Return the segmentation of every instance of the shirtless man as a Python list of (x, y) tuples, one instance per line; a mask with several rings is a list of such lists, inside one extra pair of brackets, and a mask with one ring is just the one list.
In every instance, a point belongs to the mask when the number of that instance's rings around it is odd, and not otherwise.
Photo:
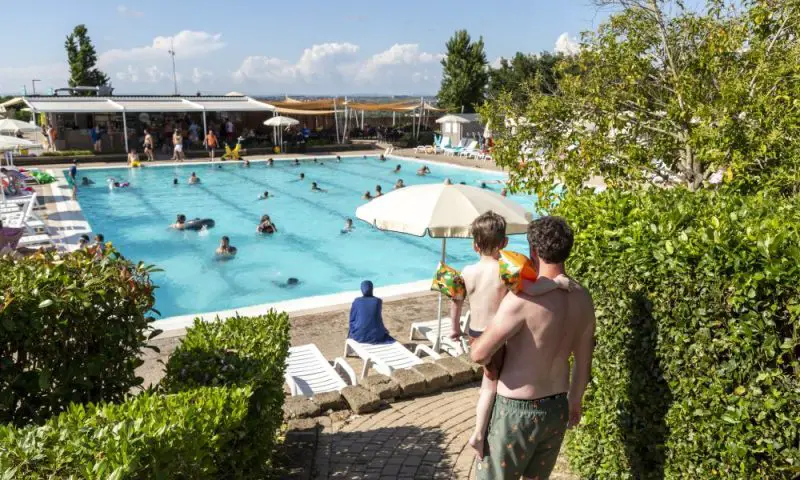
[(154, 150), (154, 141), (152, 136), (149, 130), (145, 128), (144, 133), (145, 133), (144, 140), (144, 152), (147, 158), (147, 161), (154, 161), (154, 156), (153, 152)]
[[(489, 450), (477, 467), (477, 479), (548, 478), (555, 464), (566, 429), (580, 423), (582, 398), (589, 380), (594, 340), (595, 317), (591, 295), (579, 285), (570, 291), (556, 290), (536, 297), (510, 293), (503, 300), (494, 319), (472, 346), (471, 358), (484, 365), (503, 344), (506, 348), (505, 361), (499, 377), (497, 394), (486, 444)], [(553, 279), (564, 272), (564, 264), (570, 253), (573, 242), (573, 232), (562, 218), (547, 216), (531, 222), (528, 231), (531, 258), (537, 266), (538, 276)], [(574, 355), (574, 369), (570, 372), (570, 355)]]

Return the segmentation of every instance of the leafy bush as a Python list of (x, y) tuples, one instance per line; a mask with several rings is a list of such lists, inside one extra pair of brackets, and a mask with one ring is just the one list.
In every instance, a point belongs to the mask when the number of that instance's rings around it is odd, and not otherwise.
[(403, 133), (401, 137), (393, 144), (401, 148), (413, 148), (419, 145), (433, 145), (434, 133), (430, 131), (424, 131), (420, 133), (418, 139), (414, 139), (411, 133)]
[(792, 478), (800, 464), (800, 362), (800, 201), (796, 198), (738, 195), (734, 193), (656, 189), (640, 193), (572, 194), (562, 201), (556, 212), (568, 218), (576, 232), (575, 251), (569, 262), (571, 273), (587, 287), (595, 300), (598, 324), (593, 378), (586, 394), (584, 424), (570, 437), (569, 454), (574, 470), (589, 478)]
[(266, 471), (277, 431), (283, 420), (284, 380), (283, 376), (289, 347), (289, 322), (287, 314), (270, 311), (267, 315), (256, 317), (234, 317), (226, 320), (207, 323), (197, 320), (188, 330), (182, 343), (171, 355), (166, 366), (166, 374), (158, 388), (167, 393), (185, 391), (204, 386), (251, 387), (253, 391), (246, 433), (242, 438), (235, 457), (230, 457), (225, 470), (240, 476), (251, 476), (257, 478)]
[(61, 151), (46, 151), (42, 153), (42, 156), (49, 157), (62, 157), (85, 156), (92, 156), (96, 153), (90, 150), (65, 150)]
[(121, 404), (71, 405), (67, 411), (47, 421), (45, 425), (20, 428), (0, 425), (0, 475), (4, 478), (44, 479), (59, 478), (104, 479), (214, 479), (234, 477), (233, 473), (223, 468), (228, 458), (238, 455), (239, 441), (246, 433), (251, 390), (247, 387), (239, 389), (217, 388), (202, 388), (174, 395), (161, 395), (147, 392)]
[(150, 267), (129, 262), (110, 249), (99, 260), (84, 250), (63, 256), (43, 254), (17, 259), (7, 256), (0, 257), (0, 391), (0, 421), (21, 424), (32, 422), (40, 423), (65, 409), (69, 404), (121, 400), (131, 389), (142, 383), (142, 378), (136, 377), (134, 371), (142, 362), (139, 356), (147, 341), (146, 332), (153, 317), (149, 315), (154, 303), (153, 287), (149, 279)]

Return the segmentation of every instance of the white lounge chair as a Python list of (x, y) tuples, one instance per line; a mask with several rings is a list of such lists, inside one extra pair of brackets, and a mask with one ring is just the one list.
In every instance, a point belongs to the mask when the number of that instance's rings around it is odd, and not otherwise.
[(440, 142), (439, 145), (434, 147), (434, 153), (438, 154), (439, 153), (444, 153), (446, 148), (450, 148), (451, 144), (451, 142), (450, 137), (443, 137)]
[(390, 376), (394, 370), (409, 368), (424, 363), (420, 357), (423, 353), (435, 359), (441, 358), (441, 356), (425, 345), (418, 345), (413, 353), (400, 343), (396, 341), (384, 344), (364, 344), (348, 338), (345, 343), (344, 357), (352, 353), (361, 358), (364, 363), (361, 375), (364, 379), (371, 365), (379, 373)]
[(292, 395), (304, 395), (309, 396), (319, 393), (342, 390), (348, 384), (337, 374), (337, 369), (342, 371), (354, 386), (357, 382), (356, 375), (345, 359), (338, 357), (334, 360), (333, 367), (329, 364), (315, 344), (307, 344), (290, 348), (284, 377)]
[[(450, 337), (452, 330), (452, 325), (449, 316), (441, 319), (441, 335), (440, 348), (452, 356), (458, 356), (466, 352), (467, 349), (464, 341), (453, 341)], [(414, 322), (411, 326), (409, 339), (413, 341), (419, 335), (426, 339), (434, 345), (436, 344), (436, 332), (438, 323), (437, 319), (432, 321)], [(465, 315), (462, 315), (460, 321), (462, 332), (466, 332), (469, 326), (470, 316), (469, 310)]]
[(418, 145), (415, 149), (415, 153), (425, 153), (429, 154), (431, 153), (435, 153), (436, 148), (438, 148), (443, 138), (444, 137), (435, 134), (434, 140), (432, 145)]
[(24, 202), (8, 204), (0, 214), (4, 225), (10, 227), (21, 227), (25, 225), (33, 210), (33, 208), (36, 202), (36, 193), (33, 193), (32, 195), (26, 198)]
[(479, 144), (476, 140), (471, 140), (465, 148), (458, 153), (459, 156), (470, 157), (479, 153), (480, 153)]

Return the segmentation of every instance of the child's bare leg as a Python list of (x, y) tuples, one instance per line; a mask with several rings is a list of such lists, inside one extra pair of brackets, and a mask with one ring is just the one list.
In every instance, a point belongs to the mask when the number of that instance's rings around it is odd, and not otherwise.
[(475, 430), (468, 441), (469, 445), (475, 450), (479, 459), (482, 459), (484, 455), (484, 439), (488, 426), (497, 390), (497, 380), (492, 380), (484, 374), (477, 404), (476, 413), (476, 425)]

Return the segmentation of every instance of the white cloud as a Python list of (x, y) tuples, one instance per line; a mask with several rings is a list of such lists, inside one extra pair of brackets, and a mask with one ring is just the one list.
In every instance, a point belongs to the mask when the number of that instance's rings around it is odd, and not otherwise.
[(240, 82), (247, 80), (274, 83), (292, 83), (298, 81), (309, 83), (342, 75), (346, 69), (347, 64), (359, 50), (358, 46), (348, 43), (326, 43), (314, 45), (306, 49), (295, 64), (283, 59), (261, 56), (250, 56), (245, 58), (239, 68), (233, 74), (234, 79)]
[(139, 76), (139, 72), (137, 68), (133, 67), (133, 65), (128, 65), (125, 71), (120, 71), (115, 74), (116, 79), (123, 81), (128, 81), (134, 83), (138, 82), (140, 77)]
[[(302, 84), (307, 87), (311, 86), (329, 92), (333, 89), (354, 91), (377, 87), (382, 91), (402, 92), (405, 86), (432, 87), (440, 78), (439, 62), (445, 55), (421, 51), (419, 44), (395, 44), (388, 49), (366, 58), (358, 58), (360, 47), (349, 43), (326, 43), (313, 46), (305, 50), (297, 62), (272, 57), (252, 56), (245, 58), (239, 68), (233, 74), (233, 79), (239, 83), (248, 83), (260, 88)], [(299, 86), (298, 91), (302, 90), (304, 86)]]
[(118, 14), (123, 16), (130, 17), (141, 17), (145, 14), (140, 11), (134, 10), (124, 5), (118, 5), (117, 10)]
[(224, 48), (226, 44), (221, 40), (222, 34), (213, 34), (202, 31), (196, 31), (184, 30), (173, 36), (161, 36), (155, 37), (150, 45), (125, 49), (113, 49), (98, 55), (98, 64), (102, 67), (121, 61), (135, 62), (140, 61), (150, 61), (161, 58), (167, 58), (168, 52), (173, 46), (176, 53), (176, 58), (189, 58), (211, 53)]
[(414, 71), (415, 68), (423, 67), (427, 64), (437, 64), (443, 59), (445, 55), (420, 52), (419, 44), (395, 44), (387, 50), (374, 55), (365, 61), (359, 68), (356, 75), (356, 81), (367, 83), (378, 81), (383, 77), (407, 74), (412, 78), (423, 78), (426, 73), (419, 71)]
[(200, 84), (205, 82), (211, 80), (214, 74), (210, 71), (199, 69), (198, 67), (194, 67), (192, 73), (191, 81), (195, 84)]
[(558, 38), (555, 43), (554, 51), (557, 53), (561, 53), (567, 55), (572, 55), (577, 54), (580, 50), (580, 45), (578, 41), (574, 38), (569, 36), (568, 32), (563, 32)]

